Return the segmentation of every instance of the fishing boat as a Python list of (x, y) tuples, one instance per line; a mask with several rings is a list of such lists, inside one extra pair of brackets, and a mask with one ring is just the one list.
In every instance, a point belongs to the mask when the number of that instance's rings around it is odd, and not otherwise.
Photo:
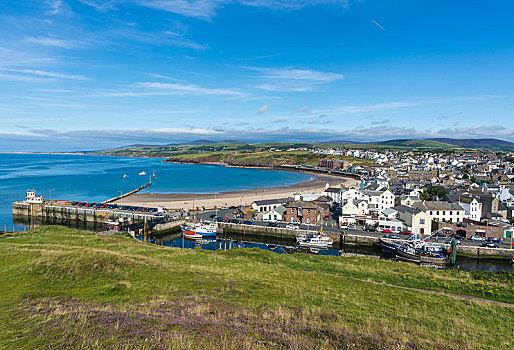
[(329, 237), (321, 234), (316, 234), (312, 233), (314, 234), (301, 234), (296, 237), (298, 245), (301, 247), (327, 248), (333, 244), (333, 240)]
[(148, 174), (143, 170), (144, 171), (139, 172), (138, 175), (140, 176), (144, 176)]
[(124, 179), (128, 178), (128, 176), (129, 175), (125, 174), (123, 176)]
[(455, 248), (453, 243), (449, 250), (445, 245), (438, 243), (424, 241), (420, 235), (416, 234), (412, 234), (404, 241), (397, 240), (383, 237), (379, 238), (379, 243), (385, 254), (391, 255), (397, 260), (412, 262), (421, 264), (425, 264), (443, 266), (450, 262), (450, 258)]
[(205, 223), (200, 223), (189, 226), (181, 226), (182, 232), (185, 238), (194, 239), (198, 239), (212, 237), (216, 237), (217, 229), (217, 222), (203, 222)]

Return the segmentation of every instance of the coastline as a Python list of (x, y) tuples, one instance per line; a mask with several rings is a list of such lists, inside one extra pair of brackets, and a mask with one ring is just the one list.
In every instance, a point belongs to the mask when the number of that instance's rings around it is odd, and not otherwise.
[[(295, 193), (299, 193), (303, 195), (317, 193), (321, 193), (325, 188), (328, 183), (330, 187), (351, 186), (357, 185), (357, 181), (353, 179), (335, 175), (329, 175), (299, 171), (312, 176), (310, 180), (290, 185), (246, 190), (230, 191), (215, 193), (155, 193), (135, 194), (117, 201), (114, 203), (122, 205), (132, 205), (146, 207), (153, 207), (162, 206), (169, 210), (178, 210), (182, 209), (191, 210), (198, 208), (212, 209), (216, 206), (221, 207), (240, 206), (241, 204), (248, 205), (257, 200), (261, 200), (281, 198), (293, 197)], [(263, 166), (258, 169), (266, 169)], [(224, 166), (221, 163), (216, 165)]]

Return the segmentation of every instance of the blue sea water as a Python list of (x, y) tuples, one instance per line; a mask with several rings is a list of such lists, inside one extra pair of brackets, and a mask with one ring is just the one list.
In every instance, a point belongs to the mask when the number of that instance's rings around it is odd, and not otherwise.
[[(0, 154), (0, 230), (13, 228), (11, 209), (12, 202), (24, 199), (27, 189), (34, 189), (46, 198), (99, 202), (134, 189), (146, 183), (151, 175), (155, 173), (152, 189), (146, 190), (155, 193), (210, 193), (259, 188), (266, 188), (297, 183), (310, 179), (309, 175), (292, 172), (243, 168), (230, 168), (212, 165), (183, 164), (163, 163), (161, 159), (61, 154)], [(143, 171), (147, 172), (147, 176), (137, 175)], [(128, 177), (122, 178), (125, 173)]]

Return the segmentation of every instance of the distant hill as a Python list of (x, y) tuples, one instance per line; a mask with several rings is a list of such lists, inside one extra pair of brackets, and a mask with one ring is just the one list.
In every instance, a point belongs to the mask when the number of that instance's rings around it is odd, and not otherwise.
[(374, 143), (376, 144), (386, 146), (406, 147), (413, 148), (452, 148), (452, 145), (442, 142), (428, 139), (424, 140), (408, 139), (399, 139), (395, 140), (390, 140), (379, 142)]
[(442, 138), (433, 138), (429, 140), (431, 140), (457, 146), (468, 148), (482, 148), (501, 149), (514, 150), (514, 143), (503, 140), (496, 139), (492, 138), (474, 139), (464, 139)]
[(464, 139), (442, 138), (431, 138), (427, 139), (396, 139), (378, 142), (370, 143), (375, 145), (396, 147), (415, 148), (434, 148), (449, 149), (458, 147), (460, 148), (481, 149), (502, 150), (506, 150), (510, 151), (514, 150), (514, 143), (502, 140), (490, 138), (478, 139)]

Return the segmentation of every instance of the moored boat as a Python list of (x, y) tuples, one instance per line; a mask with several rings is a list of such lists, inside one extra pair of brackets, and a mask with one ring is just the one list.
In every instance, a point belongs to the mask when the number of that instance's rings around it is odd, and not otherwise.
[(384, 253), (391, 255), (396, 259), (399, 260), (423, 264), (443, 266), (450, 263), (450, 259), (451, 249), (449, 250), (442, 244), (430, 242), (425, 242), (420, 235), (413, 234), (405, 241), (400, 241), (382, 237), (379, 239), (379, 243), (382, 248)]
[(206, 222), (204, 223), (199, 223), (192, 226), (183, 226), (181, 227), (183, 234), (185, 238), (195, 239), (212, 237), (216, 237), (217, 229), (217, 223), (213, 222)]
[(330, 237), (319, 234), (301, 234), (296, 237), (299, 246), (308, 247), (323, 248), (327, 248), (333, 244), (333, 240)]

